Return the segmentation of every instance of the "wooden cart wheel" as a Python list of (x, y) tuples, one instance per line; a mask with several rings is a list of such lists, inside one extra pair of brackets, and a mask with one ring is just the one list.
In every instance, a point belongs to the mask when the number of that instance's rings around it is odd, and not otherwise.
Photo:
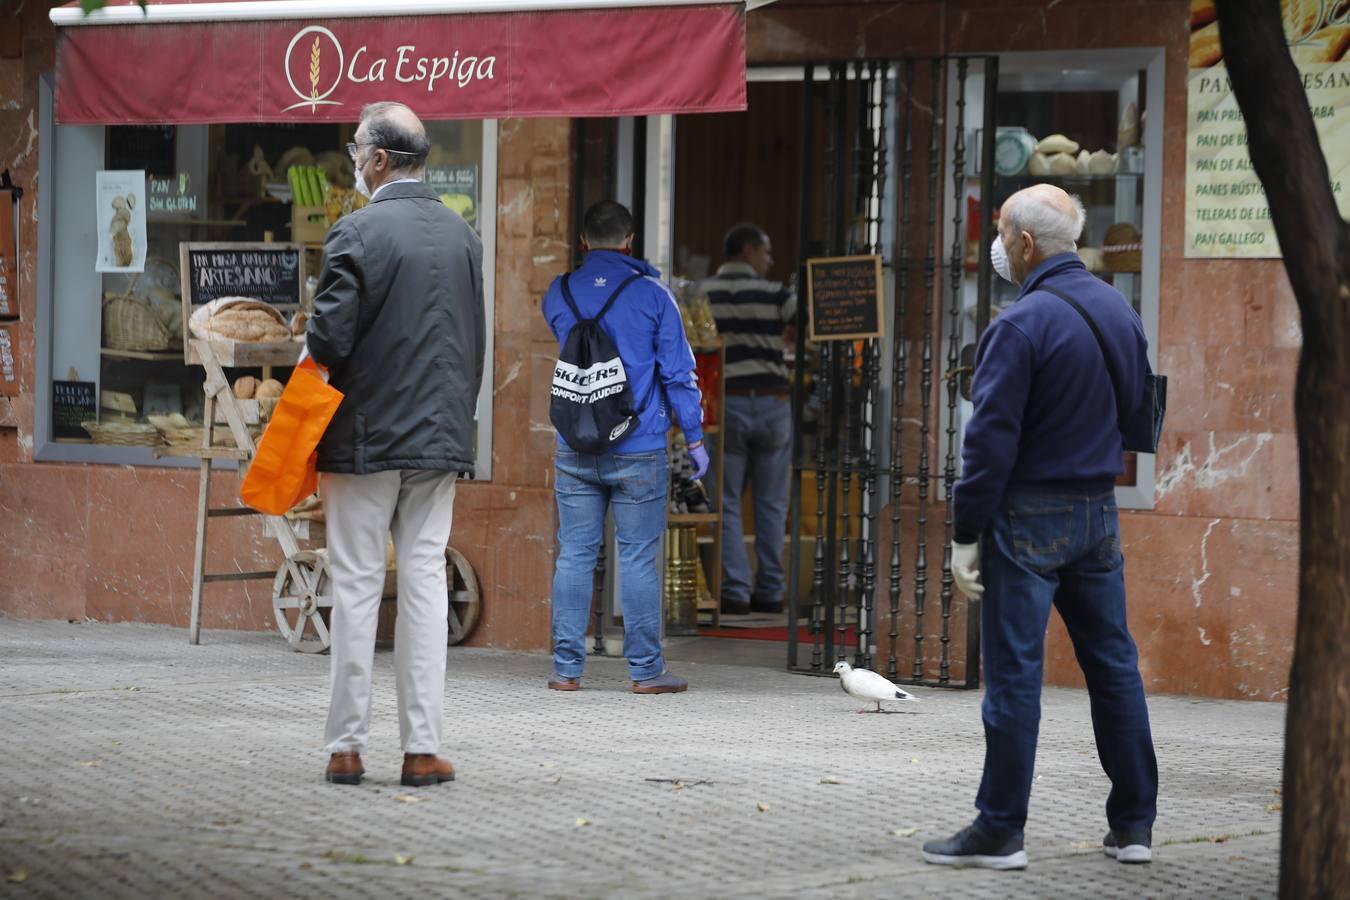
[(332, 643), (326, 618), (333, 604), (333, 593), (326, 550), (301, 550), (280, 566), (274, 581), (272, 601), (278, 630), (294, 649), (301, 652), (316, 653), (326, 652)]
[(459, 644), (470, 635), (478, 622), (481, 611), (481, 600), (477, 578), (467, 559), (452, 547), (446, 547), (447, 581), (449, 593), (448, 616), (448, 645)]

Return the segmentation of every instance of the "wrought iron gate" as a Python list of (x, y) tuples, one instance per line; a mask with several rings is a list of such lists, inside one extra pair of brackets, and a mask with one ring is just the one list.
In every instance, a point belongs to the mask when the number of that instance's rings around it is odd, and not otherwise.
[[(965, 92), (969, 59), (930, 58), (831, 64), (826, 84), (815, 82), (816, 66), (804, 70), (801, 257), (881, 253), (888, 277), (890, 354), (881, 340), (820, 342), (809, 366), (805, 296), (798, 309), (793, 408), (795, 430), (791, 482), (788, 608), (792, 623), (809, 616), (809, 648), (802, 648), (796, 627), (788, 627), (788, 667), (796, 671), (826, 674), (842, 658), (902, 682), (973, 688), (979, 685), (979, 604), (955, 593), (951, 569), (952, 489), (957, 477), (957, 398), (963, 352), (959, 331), (965, 257), (965, 198), (968, 162)], [(980, 178), (982, 198), (993, 197), (993, 144), (997, 59), (982, 57), (984, 84)], [(949, 255), (941, 261), (942, 163), (947, 126), (944, 88), (955, 98), (950, 167), (952, 233)], [(978, 252), (977, 335), (988, 323), (990, 275), (988, 253)], [(963, 679), (953, 679), (953, 617), (964, 618)], [(810, 590), (803, 597), (800, 587), (804, 528), (813, 526)], [(992, 234), (992, 209), (981, 204), (979, 230), (981, 244)], [(824, 133), (823, 157), (814, 160), (817, 133)], [(906, 449), (917, 438), (917, 458), (907, 458)], [(940, 514), (943, 525), (940, 538), (931, 526)], [(888, 565), (878, 565), (883, 545)]]

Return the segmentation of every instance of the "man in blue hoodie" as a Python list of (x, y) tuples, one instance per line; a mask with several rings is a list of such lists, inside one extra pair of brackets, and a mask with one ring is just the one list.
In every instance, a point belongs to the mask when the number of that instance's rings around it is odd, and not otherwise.
[[(1055, 186), (1037, 185), (1013, 195), (1002, 207), (999, 234), (990, 250), (996, 272), (1022, 287), (1018, 300), (989, 326), (978, 347), (973, 388), (974, 412), (964, 434), (962, 475), (955, 489), (952, 569), (958, 588), (982, 604), (982, 651), (987, 684), (982, 709), (987, 752), (974, 823), (948, 840), (926, 842), (922, 853), (928, 862), (1020, 870), (1028, 865), (1023, 846), (1039, 724), (1045, 635), (1052, 602), (1066, 625), (1087, 683), (1099, 759), (1112, 784), (1105, 808), (1110, 829), (1103, 841), (1104, 853), (1126, 864), (1151, 862), (1151, 828), (1156, 816), (1157, 768), (1136, 649), (1127, 625), (1122, 551), (1113, 483), (1124, 467), (1118, 412), (1129, 413), (1142, 398), (1148, 344), (1139, 316), (1113, 287), (1088, 272), (1074, 250), (1085, 220), (1081, 203)], [(1061, 294), (1076, 300), (1095, 323), (1122, 383), (1113, 386), (1101, 348), (1087, 322)]]
[[(695, 467), (694, 479), (706, 473), (709, 457), (703, 446), (701, 396), (694, 372), (695, 363), (675, 300), (653, 266), (631, 257), (635, 222), (626, 207), (607, 200), (591, 207), (583, 216), (582, 243), (586, 258), (568, 281), (578, 312), (585, 317), (597, 316), (614, 290), (636, 273), (642, 276), (628, 285), (599, 323), (614, 342), (631, 387), (638, 424), (610, 453), (579, 453), (558, 436), (555, 490), (559, 522), (559, 551), (553, 584), (552, 611), (554, 674), (547, 687), (562, 691), (578, 691), (585, 661), (585, 635), (591, 604), (593, 580), (608, 508), (613, 510), (617, 537), (619, 585), (624, 621), (624, 647), (635, 694), (683, 693), (688, 683), (666, 671), (660, 641), (661, 611), (658, 553), (666, 522), (669, 473), (666, 443), (671, 421), (682, 429)], [(563, 297), (560, 277), (550, 285), (541, 310), (561, 348), (577, 319)]]

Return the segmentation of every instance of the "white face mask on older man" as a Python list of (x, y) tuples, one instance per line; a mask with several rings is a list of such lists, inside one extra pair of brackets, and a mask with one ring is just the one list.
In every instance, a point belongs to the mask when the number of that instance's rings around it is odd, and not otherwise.
[(995, 272), (1004, 279), (1012, 283), (1016, 283), (1013, 278), (1009, 259), (1001, 237), (996, 237), (992, 242), (990, 251), (991, 261)]

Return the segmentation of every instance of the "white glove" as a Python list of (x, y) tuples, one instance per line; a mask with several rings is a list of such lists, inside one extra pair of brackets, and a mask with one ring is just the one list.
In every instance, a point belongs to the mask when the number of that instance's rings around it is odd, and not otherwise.
[(971, 600), (980, 600), (984, 590), (981, 577), (979, 546), (978, 542), (967, 544), (953, 542), (951, 546), (952, 550), (952, 572), (957, 588)]

